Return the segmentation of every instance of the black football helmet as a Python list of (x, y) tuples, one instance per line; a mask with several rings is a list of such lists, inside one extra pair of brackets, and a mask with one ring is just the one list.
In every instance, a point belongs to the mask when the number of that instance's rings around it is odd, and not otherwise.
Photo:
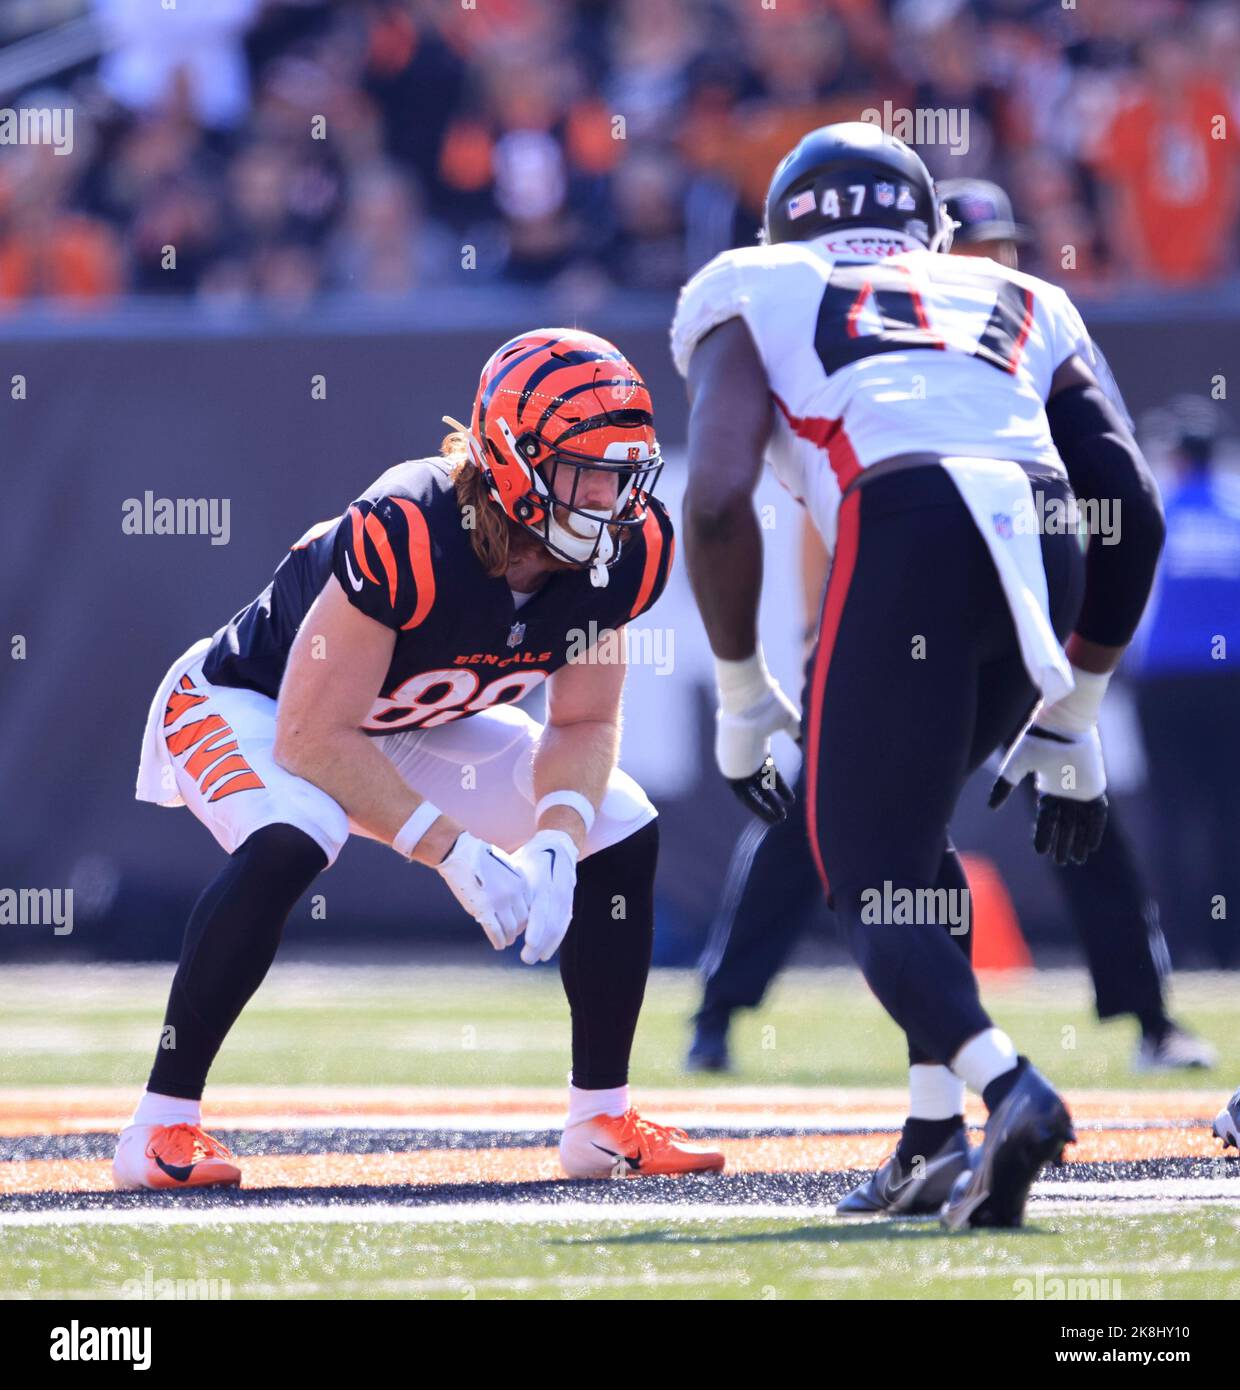
[(912, 237), (935, 252), (949, 249), (953, 224), (943, 207), (928, 169), (913, 149), (900, 139), (885, 133), (879, 125), (862, 122), (841, 122), (812, 130), (781, 160), (772, 177), (765, 204), (764, 239), (769, 243), (812, 240), (828, 233), (850, 227), (886, 228)]

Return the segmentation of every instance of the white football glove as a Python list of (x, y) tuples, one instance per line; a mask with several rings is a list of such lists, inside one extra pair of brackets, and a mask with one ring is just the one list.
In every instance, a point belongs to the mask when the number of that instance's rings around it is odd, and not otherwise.
[(532, 891), (523, 871), (507, 853), (467, 832), (461, 833), (450, 851), (436, 869), (466, 911), (477, 920), (495, 949), (502, 950), (516, 940), (526, 923), (529, 914)]
[(752, 657), (739, 661), (715, 659), (719, 698), (715, 745), (716, 761), (722, 773), (744, 804), (770, 824), (782, 822), (794, 798), (770, 756), (771, 735), (782, 731), (797, 741), (801, 734), (800, 713), (766, 668), (760, 648)]
[(1074, 735), (1058, 733), (1035, 723), (1009, 751), (999, 769), (999, 777), (1009, 790), (1033, 773), (1037, 792), (1082, 802), (1094, 800), (1105, 793), (1107, 783), (1100, 740), (1096, 728)]
[(1095, 720), (1108, 677), (1074, 670), (1076, 689), (1055, 705), (1047, 707), (1009, 750), (1002, 763), (988, 802), (992, 808), (1002, 805), (1013, 789), (1032, 773), (1038, 794), (1034, 842), (1035, 852), (1049, 855), (1056, 864), (1082, 863), (1099, 847), (1107, 822), (1106, 772)]
[(532, 895), (521, 958), (524, 963), (531, 964), (550, 959), (561, 943), (571, 922), (579, 851), (573, 839), (564, 830), (544, 829), (536, 832), (527, 843), (515, 852), (513, 858), (531, 885)]

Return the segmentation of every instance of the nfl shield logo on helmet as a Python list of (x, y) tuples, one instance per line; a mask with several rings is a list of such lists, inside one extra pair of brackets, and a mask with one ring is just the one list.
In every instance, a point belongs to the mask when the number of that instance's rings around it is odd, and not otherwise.
[(879, 207), (890, 208), (896, 203), (896, 193), (894, 185), (886, 182), (877, 182), (875, 186), (875, 197)]
[(815, 198), (813, 190), (807, 190), (790, 198), (787, 207), (787, 214), (790, 220), (794, 220), (815, 210)]
[(511, 627), (507, 639), (507, 644), (509, 648), (515, 648), (521, 644), (524, 638), (526, 627), (524, 623), (520, 622), (516, 622)]
[(896, 205), (899, 211), (914, 211), (916, 207), (916, 203), (911, 190), (907, 184), (900, 184), (899, 191)]

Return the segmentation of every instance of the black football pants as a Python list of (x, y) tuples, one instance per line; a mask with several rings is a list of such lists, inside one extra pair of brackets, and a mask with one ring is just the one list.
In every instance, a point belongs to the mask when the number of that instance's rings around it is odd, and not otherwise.
[[(948, 473), (928, 465), (866, 482), (844, 499), (807, 704), (807, 810), (810, 845), (845, 939), (875, 995), (908, 1036), (911, 1061), (948, 1063), (966, 1040), (992, 1025), (980, 1002), (968, 952), (970, 934), (943, 923), (909, 921), (885, 908), (905, 890), (950, 889), (956, 903), (966, 891), (964, 876), (948, 838), (948, 824), (965, 781), (995, 747), (1011, 739), (1033, 709), (1037, 694), (1022, 664), (1013, 623), (988, 550)], [(1052, 626), (1062, 642), (1073, 625), (1083, 594), (1084, 558), (1075, 534), (1041, 536)], [(1047, 496), (1068, 496), (1066, 481), (1038, 479)]]
[[(786, 821), (769, 827), (754, 819), (742, 833), (732, 854), (722, 899), (699, 964), (704, 986), (698, 1017), (722, 1024), (736, 1008), (757, 1007), (822, 902), (822, 888), (807, 843), (804, 767)], [(1164, 986), (1169, 964), (1157, 906), (1114, 802), (1100, 849), (1083, 865), (1047, 866), (1063, 893), (1074, 928), (1083, 945), (1094, 988), (1097, 1014), (1101, 1020), (1132, 1014), (1150, 1031), (1165, 1023)], [(1030, 781), (1027, 790), (1031, 822), (1036, 798)]]

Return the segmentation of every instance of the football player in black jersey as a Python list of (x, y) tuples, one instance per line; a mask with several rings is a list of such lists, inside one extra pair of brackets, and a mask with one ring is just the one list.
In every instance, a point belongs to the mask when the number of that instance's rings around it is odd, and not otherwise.
[[(545, 329), (506, 342), (484, 366), (469, 427), (454, 422), (441, 457), (404, 463), (386, 472), (339, 517), (311, 528), (282, 561), (270, 586), (211, 639), (197, 643), (171, 667), (150, 708), (137, 795), (163, 805), (188, 805), (230, 856), (192, 911), (165, 1018), (177, 1047), (158, 1051), (147, 1089), (118, 1144), (113, 1175), (118, 1187), (168, 1189), (240, 1182), (232, 1156), (201, 1127), (200, 1099), (208, 1071), (230, 1028), (269, 970), (290, 908), (356, 831), (439, 873), (497, 950), (523, 937), (526, 963), (558, 957), (572, 1016), (572, 1077), (560, 1162), (571, 1177), (721, 1169), (722, 1153), (688, 1144), (683, 1132), (645, 1120), (627, 1103), (628, 1060), (652, 951), (656, 812), (638, 785), (617, 767), (624, 625), (644, 612), (662, 592), (674, 554), (671, 521), (651, 492), (661, 467), (649, 395), (637, 371), (610, 342), (577, 330)], [(546, 681), (547, 723), (541, 727), (514, 703)]]

